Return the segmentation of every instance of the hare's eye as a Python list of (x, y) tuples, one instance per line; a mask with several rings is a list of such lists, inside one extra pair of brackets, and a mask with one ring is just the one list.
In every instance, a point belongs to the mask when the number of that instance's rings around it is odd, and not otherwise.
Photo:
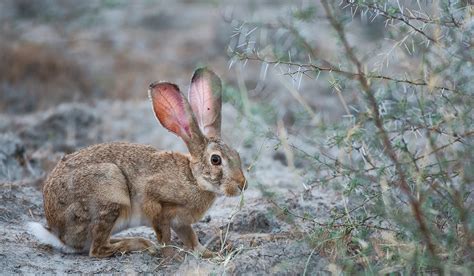
[(216, 165), (221, 165), (221, 163), (222, 161), (220, 156), (216, 154), (214, 154), (210, 157), (212, 158), (210, 159), (212, 164), (218, 166)]

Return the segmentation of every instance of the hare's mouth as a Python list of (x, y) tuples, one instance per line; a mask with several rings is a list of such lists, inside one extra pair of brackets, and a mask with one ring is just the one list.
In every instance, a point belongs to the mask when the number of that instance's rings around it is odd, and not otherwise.
[(223, 185), (221, 186), (224, 194), (229, 197), (238, 196), (242, 193), (242, 189), (240, 185), (237, 185), (237, 183), (233, 183), (231, 184)]

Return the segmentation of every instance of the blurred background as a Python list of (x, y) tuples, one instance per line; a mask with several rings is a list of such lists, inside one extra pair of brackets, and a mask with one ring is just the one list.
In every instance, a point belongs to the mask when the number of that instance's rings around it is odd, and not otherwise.
[(2, 1), (0, 18), (1, 22), (1, 53), (2, 65), (0, 74), (2, 79), (1, 110), (10, 114), (28, 113), (49, 108), (63, 102), (84, 102), (91, 103), (96, 99), (108, 99), (121, 100), (145, 98), (148, 84), (156, 80), (170, 80), (180, 83), (186, 84), (193, 69), (200, 65), (208, 65), (223, 73), (223, 78), (227, 79), (227, 57), (225, 51), (230, 34), (230, 26), (223, 21), (224, 10), (210, 0), (197, 3), (190, 1), (52, 1), (48, 0), (32, 1), (20, 1)]

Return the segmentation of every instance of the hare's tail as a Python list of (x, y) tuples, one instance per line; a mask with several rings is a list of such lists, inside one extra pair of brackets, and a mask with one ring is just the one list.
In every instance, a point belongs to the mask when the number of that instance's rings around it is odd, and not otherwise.
[(26, 224), (28, 228), (30, 233), (34, 235), (38, 240), (41, 243), (50, 245), (64, 253), (78, 253), (79, 251), (65, 244), (56, 236), (47, 229), (41, 224), (37, 222), (30, 222)]

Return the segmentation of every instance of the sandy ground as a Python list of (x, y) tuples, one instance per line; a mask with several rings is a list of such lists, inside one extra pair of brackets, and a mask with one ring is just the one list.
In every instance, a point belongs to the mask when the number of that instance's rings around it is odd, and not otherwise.
[[(293, 274), (325, 270), (326, 261), (313, 252), (304, 238), (298, 235), (305, 226), (296, 222), (290, 223), (272, 201), (304, 210), (304, 205), (310, 206), (310, 212), (323, 218), (335, 196), (325, 191), (313, 191), (314, 196), (303, 199), (293, 195), (299, 194), (302, 188), (295, 184), (301, 181), (298, 176), (275, 159), (274, 151), (271, 145), (262, 145), (258, 138), (255, 144), (242, 147), (242, 135), (251, 135), (250, 130), (246, 130), (246, 121), (237, 119), (237, 113), (232, 106), (224, 105), (223, 117), (224, 139), (238, 149), (247, 168), (252, 162), (254, 167), (248, 174), (250, 185), (244, 196), (244, 204), (239, 211), (240, 198), (219, 198), (202, 221), (194, 226), (202, 243), (207, 245), (210, 249), (221, 252), (222, 258), (203, 260), (191, 254), (186, 254), (183, 262), (164, 263), (161, 254), (154, 256), (144, 252), (120, 255), (105, 259), (97, 259), (82, 255), (70, 255), (61, 253), (39, 243), (24, 227), (27, 221), (38, 221), (45, 223), (42, 201), (41, 186), (46, 173), (64, 153), (94, 142), (120, 140), (149, 144), (156, 147), (183, 151), (184, 147), (177, 137), (163, 129), (152, 115), (149, 102), (113, 102), (103, 101), (92, 107), (74, 104), (61, 105), (48, 111), (26, 116), (0, 116), (2, 135), (2, 169), (3, 177), (10, 177), (10, 181), (1, 181), (0, 198), (0, 265), (3, 273), (79, 273), (146, 272), (186, 274), (190, 273), (209, 274), (226, 272), (232, 274), (260, 273)], [(119, 234), (141, 236), (156, 240), (152, 228), (138, 227)], [(262, 195), (266, 192), (278, 194), (273, 200)], [(173, 236), (173, 244), (180, 246), (179, 240)], [(258, 160), (254, 154), (261, 148)], [(47, 137), (47, 142), (37, 143)], [(102, 115), (107, 109), (107, 116)]]

